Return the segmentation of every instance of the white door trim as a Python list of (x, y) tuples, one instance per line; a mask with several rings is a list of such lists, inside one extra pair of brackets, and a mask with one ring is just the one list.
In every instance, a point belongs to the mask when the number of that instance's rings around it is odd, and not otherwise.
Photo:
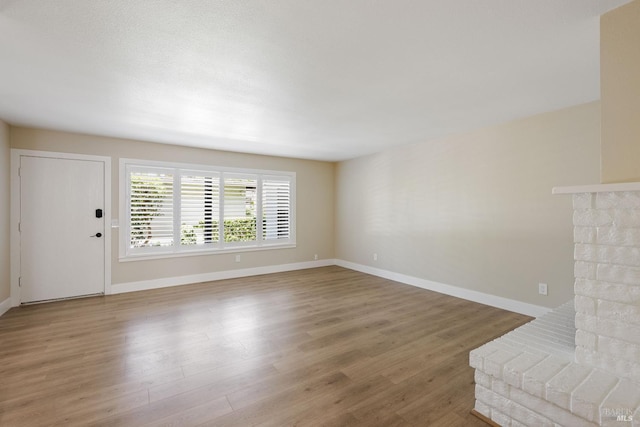
[(111, 223), (112, 216), (111, 207), (111, 157), (64, 153), (18, 149), (11, 149), (11, 169), (10, 184), (11, 188), (10, 209), (10, 272), (11, 294), (11, 306), (20, 306), (21, 299), (19, 281), (20, 271), (20, 235), (19, 231), (20, 211), (20, 181), (19, 177), (20, 157), (25, 156), (75, 160), (85, 160), (102, 162), (104, 166), (104, 211), (105, 225), (104, 294), (111, 294), (111, 246), (112, 242)]

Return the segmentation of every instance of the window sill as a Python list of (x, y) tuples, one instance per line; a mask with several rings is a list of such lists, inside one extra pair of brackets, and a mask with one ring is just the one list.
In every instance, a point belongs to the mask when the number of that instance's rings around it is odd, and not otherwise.
[(152, 260), (199, 256), (222, 255), (227, 254), (249, 252), (255, 252), (273, 250), (297, 248), (295, 243), (288, 243), (286, 244), (280, 244), (246, 247), (239, 246), (222, 249), (206, 250), (198, 250), (178, 252), (171, 252), (159, 254), (139, 254), (123, 256), (119, 256), (119, 262), (128, 262)]

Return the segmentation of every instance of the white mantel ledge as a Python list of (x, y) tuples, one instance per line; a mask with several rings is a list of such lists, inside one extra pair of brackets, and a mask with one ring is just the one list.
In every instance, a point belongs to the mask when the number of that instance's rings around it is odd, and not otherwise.
[(640, 191), (640, 182), (628, 182), (624, 183), (597, 184), (589, 185), (570, 186), (554, 187), (552, 190), (552, 194), (556, 195), (567, 194), (592, 193), (607, 192), (617, 192)]

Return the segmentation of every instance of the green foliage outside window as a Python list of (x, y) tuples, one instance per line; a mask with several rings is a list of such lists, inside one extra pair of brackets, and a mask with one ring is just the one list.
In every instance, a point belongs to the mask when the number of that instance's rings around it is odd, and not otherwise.
[[(256, 217), (251, 218), (231, 219), (224, 220), (224, 242), (234, 242), (255, 241), (257, 236)], [(204, 227), (204, 222), (200, 220), (199, 224), (194, 226), (182, 223), (181, 228), (181, 245), (193, 245), (197, 244), (197, 235)], [(217, 243), (219, 236), (218, 221), (213, 221), (211, 225), (212, 230), (212, 241)]]

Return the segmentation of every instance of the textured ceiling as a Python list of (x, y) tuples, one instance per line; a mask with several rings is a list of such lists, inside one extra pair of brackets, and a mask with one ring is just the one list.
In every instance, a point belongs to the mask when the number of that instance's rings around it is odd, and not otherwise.
[(11, 124), (236, 151), (326, 160), (343, 160), (397, 145), (418, 142), (599, 98), (599, 15), (629, 0), (253, 0), (212, 1), (208, 0), (0, 0), (0, 117)]

